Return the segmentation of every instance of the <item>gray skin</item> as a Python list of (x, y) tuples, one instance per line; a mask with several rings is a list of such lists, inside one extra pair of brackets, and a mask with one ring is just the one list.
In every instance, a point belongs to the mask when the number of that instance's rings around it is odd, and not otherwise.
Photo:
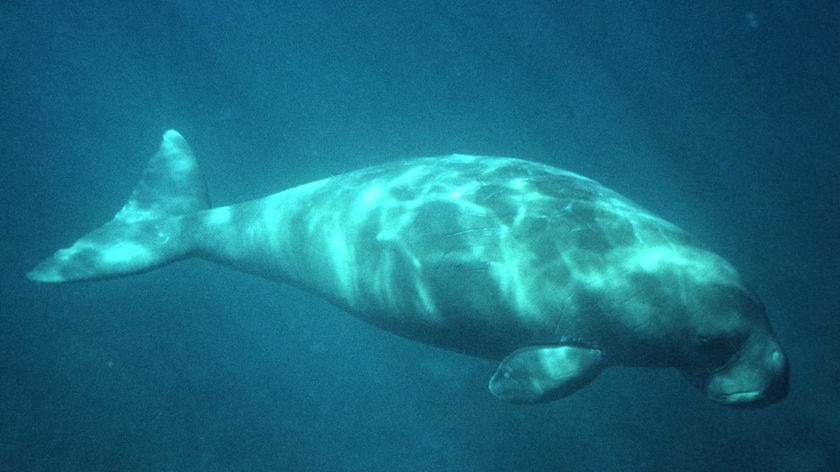
[(264, 277), (305, 288), (373, 325), (412, 339), (458, 352), (502, 361), (488, 386), (499, 399), (517, 403), (543, 402), (570, 394), (592, 380), (605, 366), (677, 367), (693, 378), (711, 400), (728, 405), (762, 405), (785, 397), (788, 383), (788, 360), (774, 337), (761, 302), (729, 263), (696, 243), (685, 232), (590, 179), (538, 163), (509, 158), (455, 155), (391, 163), (321, 180), (242, 204), (210, 209), (196, 161), (183, 137), (170, 129), (126, 206), (112, 220), (40, 264), (27, 275), (35, 281), (58, 282), (109, 277), (147, 270), (184, 257), (199, 256)]

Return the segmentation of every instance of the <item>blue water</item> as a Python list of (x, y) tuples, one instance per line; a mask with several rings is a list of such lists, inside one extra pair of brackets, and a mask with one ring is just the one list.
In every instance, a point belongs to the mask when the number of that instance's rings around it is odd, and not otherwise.
[[(0, 470), (5, 471), (643, 471), (840, 470), (840, 97), (840, 2), (775, 2), (351, 2), (230, 2), (85, 2), (4, 2), (0, 7), (0, 312)], [(789, 398), (764, 409), (733, 410), (710, 403), (675, 371), (614, 368), (571, 397), (537, 407), (502, 404), (485, 389), (495, 363), (430, 348), (369, 327), (308, 294), (194, 259), (124, 279), (63, 285), (34, 285), (23, 276), (38, 261), (109, 219), (122, 205), (165, 129), (177, 128), (190, 140), (203, 168), (214, 204), (231, 204), (329, 175), (399, 158), (460, 152), (515, 156), (553, 164), (595, 178), (688, 230), (736, 264), (761, 296), (793, 366)]]

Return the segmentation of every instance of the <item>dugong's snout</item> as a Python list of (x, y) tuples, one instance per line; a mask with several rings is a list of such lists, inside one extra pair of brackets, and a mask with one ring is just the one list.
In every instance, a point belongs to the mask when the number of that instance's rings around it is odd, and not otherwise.
[(778, 343), (769, 334), (753, 338), (722, 367), (711, 374), (706, 383), (706, 394), (713, 401), (729, 406), (761, 406), (781, 400), (787, 395), (789, 380), (788, 360)]

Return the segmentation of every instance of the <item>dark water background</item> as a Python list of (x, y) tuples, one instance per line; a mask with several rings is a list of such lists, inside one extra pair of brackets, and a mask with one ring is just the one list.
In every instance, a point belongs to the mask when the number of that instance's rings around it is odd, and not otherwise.
[[(652, 2), (299, 2), (80, 2), (4, 2), (0, 7), (0, 371), (0, 471), (434, 471), (840, 470), (840, 59), (840, 3), (834, 1)], [(458, 152), (517, 156), (557, 165), (597, 179), (695, 234), (738, 266), (759, 292), (792, 363), (792, 387), (787, 400), (761, 410), (733, 410), (714, 405), (673, 370), (610, 369), (587, 388), (562, 401), (531, 407), (502, 404), (485, 390), (495, 364), (431, 348), (373, 329), (306, 293), (194, 260), (126, 279), (54, 286), (30, 283), (23, 276), (38, 261), (109, 219), (125, 200), (166, 127), (176, 127), (189, 139), (201, 162), (215, 205), (241, 201), (329, 175), (397, 158)]]

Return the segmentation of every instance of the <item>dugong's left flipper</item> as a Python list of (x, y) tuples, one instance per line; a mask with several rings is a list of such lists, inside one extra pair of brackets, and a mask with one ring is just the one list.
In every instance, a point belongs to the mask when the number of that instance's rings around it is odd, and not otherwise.
[(579, 346), (561, 345), (559, 346), (530, 346), (518, 349), (504, 359), (491, 379), (489, 385), (490, 391), (501, 400), (513, 403), (534, 403), (550, 401), (571, 394), (595, 378), (603, 367), (603, 355), (600, 350)]

